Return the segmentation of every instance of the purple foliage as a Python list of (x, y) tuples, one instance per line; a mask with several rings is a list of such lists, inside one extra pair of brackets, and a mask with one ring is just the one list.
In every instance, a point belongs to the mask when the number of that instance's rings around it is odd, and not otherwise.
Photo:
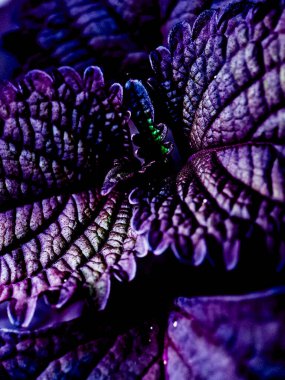
[[(27, 326), (33, 316), (38, 295), (51, 291), (59, 290), (58, 308), (65, 304), (79, 286), (89, 286), (100, 308), (104, 307), (109, 293), (111, 273), (115, 273), (118, 278), (133, 278), (135, 271), (134, 253), (135, 249), (135, 235), (129, 227), (131, 212), (126, 193), (113, 191), (106, 198), (99, 195), (104, 176), (114, 159), (129, 157), (129, 135), (125, 123), (129, 116), (122, 108), (122, 87), (114, 83), (109, 89), (105, 88), (101, 70), (96, 67), (89, 67), (82, 79), (74, 69), (61, 68), (52, 77), (40, 71), (31, 71), (15, 88), (11, 83), (3, 84), (1, 91), (1, 118), (2, 122), (0, 155), (2, 164), (0, 200), (1, 204), (1, 240), (0, 301), (12, 299), (9, 307), (11, 318), (15, 323)], [(116, 144), (110, 142), (110, 134), (114, 137)]]
[(194, 299), (181, 298), (176, 301), (175, 310), (171, 312), (166, 336), (164, 357), (166, 368), (166, 372), (171, 379), (198, 379), (209, 380), (229, 378), (233, 380), (252, 379), (283, 379), (285, 375), (283, 356), (285, 346), (284, 333), (284, 322), (285, 314), (283, 306), (284, 302), (284, 288), (283, 292), (273, 291), (243, 296), (205, 297)]
[(83, 71), (88, 65), (98, 65), (103, 66), (106, 76), (116, 80), (120, 77), (124, 78), (129, 75), (146, 78), (150, 73), (150, 68), (148, 62), (148, 54), (158, 45), (167, 41), (168, 34), (174, 25), (182, 20), (186, 20), (192, 24), (202, 10), (228, 4), (228, 0), (218, 2), (211, 0), (190, 1), (184, 0), (122, 0), (83, 0), (70, 1), (66, 0), (42, 0), (38, 1), (28, 0), (22, 0), (21, 10), (18, 15), (19, 28), (15, 28), (5, 39), (5, 47), (19, 58), (23, 67), (20, 72), (24, 73), (33, 68), (45, 69), (68, 65)]
[(167, 179), (157, 177), (144, 186), (136, 189), (131, 196), (131, 201), (137, 206), (132, 222), (134, 229), (145, 238), (151, 250), (158, 255), (170, 245), (178, 257), (197, 265), (206, 260), (212, 262), (224, 262), (227, 269), (234, 269), (240, 261), (247, 265), (249, 260), (271, 263), (282, 269), (285, 250), (285, 224), (284, 189), (285, 177), (284, 154), (284, 82), (283, 71), (285, 36), (283, 23), (285, 15), (283, 8), (249, 7), (229, 8), (228, 12), (208, 11), (201, 14), (192, 27), (184, 22), (175, 27), (169, 37), (169, 50), (160, 46), (150, 57), (156, 76), (154, 84), (161, 101), (167, 106), (174, 140), (188, 160), (179, 173)]
[[(239, 1), (131, 0), (51, 0), (45, 1), (23, 0), (18, 12), (18, 28), (4, 36), (2, 43), (19, 61), (22, 69), (0, 86), (0, 379), (135, 379), (139, 380), (186, 379), (216, 380), (285, 379), (284, 294), (284, 278), (285, 236), (285, 74), (285, 9), (283, 1)], [(130, 77), (124, 87), (112, 80), (124, 82)]]
[(91, 330), (83, 326), (91, 322), (83, 318), (75, 321), (62, 323), (51, 328), (36, 331), (32, 334), (26, 332), (18, 333), (11, 331), (1, 331), (0, 336), (1, 341), (0, 366), (1, 379), (12, 378), (29, 379), (33, 378), (42, 379), (88, 379), (158, 379), (162, 373), (162, 361), (161, 346), (158, 339), (159, 333), (159, 325), (148, 321), (124, 330), (121, 326), (111, 328), (102, 321), (97, 321), (97, 325)]

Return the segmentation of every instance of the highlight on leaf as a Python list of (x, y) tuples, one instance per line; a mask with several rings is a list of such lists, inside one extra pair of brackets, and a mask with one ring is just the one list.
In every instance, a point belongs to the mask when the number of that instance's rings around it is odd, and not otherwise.
[(170, 108), (172, 120), (169, 125), (178, 148), (187, 142), (188, 161), (177, 175), (163, 178), (160, 183), (154, 178), (140, 187), (132, 193), (131, 200), (135, 207), (132, 224), (137, 233), (146, 240), (148, 247), (158, 255), (170, 246), (179, 259), (197, 265), (204, 262), (234, 270), (237, 266), (263, 265), (281, 270), (284, 265), (285, 243), (285, 207), (284, 104), (285, 88), (283, 76), (285, 36), (283, 24), (284, 8), (280, 2), (275, 8), (269, 4), (250, 5), (235, 4), (223, 10), (207, 11), (199, 15), (192, 28), (185, 21), (174, 28), (169, 37), (169, 50), (161, 47), (151, 56), (156, 79), (158, 95), (166, 101), (163, 109)]
[[(7, 379), (180, 379), (283, 380), (285, 376), (284, 288), (245, 295), (209, 296), (222, 288), (222, 293), (250, 291), (282, 283), (285, 254), (285, 107), (285, 21), (284, 1), (254, 1), (114, 0), (25, 0), (20, 29), (5, 39), (23, 60), (22, 77), (15, 83), (6, 82), (0, 86), (0, 378)], [(167, 46), (159, 46), (150, 56), (153, 77), (145, 81), (148, 70), (146, 60), (149, 50), (165, 39), (168, 29), (175, 21), (179, 21), (170, 32)], [(169, 251), (159, 258), (151, 255), (141, 263), (135, 282), (126, 286), (111, 286), (114, 278), (122, 282), (134, 279), (138, 257), (144, 257), (149, 250), (157, 255)], [(142, 78), (129, 80), (123, 89), (120, 84), (107, 85), (100, 68), (88, 65), (101, 62), (109, 78)], [(48, 71), (24, 71), (36, 65)], [(192, 268), (182, 263), (205, 266), (201, 268)], [(168, 254), (172, 249), (178, 260)], [(196, 298), (202, 292), (209, 295)]]
[(227, 374), (234, 380), (241, 380), (254, 378), (270, 380), (283, 380), (285, 371), (284, 353), (284, 287), (272, 290), (244, 295), (213, 296), (188, 298), (180, 296), (170, 307), (169, 313), (155, 317), (142, 318), (138, 321), (129, 319), (127, 325), (118, 307), (113, 312), (98, 314), (94, 324), (94, 317), (88, 313), (74, 320), (31, 331), (0, 330), (1, 349), (0, 354), (0, 372), (2, 378), (41, 379), (66, 377), (75, 379), (114, 378), (145, 380), (150, 379), (177, 379), (200, 378), (204, 380), (224, 379)]
[(169, 318), (165, 342), (164, 359), (166, 378), (173, 379), (179, 378), (184, 379), (191, 378), (205, 380), (224, 379), (228, 377), (233, 380), (238, 380), (255, 378), (264, 380), (283, 379), (285, 374), (285, 365), (283, 353), (285, 348), (284, 343), (284, 287), (268, 291), (239, 296), (231, 296), (187, 298), (178, 298)]
[(136, 267), (134, 258), (136, 235), (130, 227), (131, 210), (127, 193), (114, 191), (105, 196), (101, 196), (101, 187), (107, 172), (113, 165), (115, 159), (126, 159), (131, 154), (129, 133), (127, 123), (129, 115), (122, 107), (122, 87), (116, 83), (107, 89), (101, 70), (97, 67), (89, 67), (82, 78), (74, 69), (63, 67), (56, 71), (53, 77), (41, 71), (31, 71), (16, 86), (9, 83), (2, 85), (0, 92), (0, 155), (1, 161), (0, 184), (0, 302), (9, 301), (8, 310), (10, 319), (13, 323), (27, 327), (33, 318), (39, 295), (46, 294), (47, 303), (54, 291), (58, 292), (57, 299), (53, 306), (60, 308), (67, 304), (76, 292), (82, 288), (92, 295), (98, 308), (104, 308), (110, 291), (110, 277), (114, 275), (121, 280), (134, 278)]

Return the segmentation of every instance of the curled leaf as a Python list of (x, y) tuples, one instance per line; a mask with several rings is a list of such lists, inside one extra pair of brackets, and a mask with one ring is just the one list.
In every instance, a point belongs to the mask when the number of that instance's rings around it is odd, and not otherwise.
[(42, 1), (25, 0), (20, 10), (17, 22), (18, 28), (13, 30), (4, 37), (4, 46), (20, 60), (24, 72), (35, 68), (47, 69), (64, 65), (68, 65), (80, 70), (94, 64), (102, 66), (107, 76), (118, 80), (119, 76), (126, 76), (145, 78), (150, 74), (148, 59), (148, 53), (160, 43), (165, 43), (169, 32), (176, 23), (186, 20), (192, 24), (200, 12), (211, 7), (221, 7), (228, 3), (228, 0), (214, 1), (194, 1), (176, 0), (172, 1), (150, 0), (110, 0), (106, 1), (98, 0), (79, 0), (71, 2), (64, 0), (57, 1), (53, 0)]
[(167, 98), (167, 107), (172, 108), (172, 132), (178, 148), (190, 158), (176, 177), (150, 180), (150, 184), (140, 187), (131, 194), (131, 200), (136, 207), (133, 218), (133, 226), (147, 241), (150, 249), (159, 254), (170, 245), (179, 258), (197, 265), (206, 260), (214, 264), (223, 263), (227, 269), (234, 269), (239, 263), (247, 265), (257, 262), (282, 269), (284, 264), (285, 245), (284, 238), (285, 217), (284, 104), (285, 88), (283, 71), (285, 60), (284, 51), (285, 37), (283, 24), (285, 15), (283, 6), (274, 7), (269, 4), (256, 6), (236, 4), (223, 11), (206, 11), (198, 17), (192, 28), (185, 22), (175, 27), (170, 36), (170, 52), (164, 48), (159, 48), (152, 57), (161, 96)]
[(44, 293), (58, 291), (56, 304), (58, 308), (66, 304), (78, 288), (87, 286), (100, 309), (105, 307), (110, 288), (110, 275), (114, 272), (119, 279), (133, 279), (135, 272), (134, 250), (135, 246), (135, 236), (129, 225), (131, 210), (126, 193), (114, 191), (105, 197), (101, 195), (101, 187), (106, 174), (113, 164), (113, 160), (129, 156), (130, 141), (127, 125), (128, 114), (122, 109), (122, 87), (116, 84), (107, 89), (100, 69), (92, 66), (86, 70), (83, 79), (72, 68), (64, 67), (55, 72), (54, 77), (40, 71), (29, 72), (17, 87), (8, 82), (2, 86), (0, 93), (0, 111), (1, 125), (0, 148), (1, 167), (0, 180), (0, 301), (10, 300), (9, 317), (15, 324), (28, 326), (34, 313), (38, 296)]
[(140, 380), (185, 379), (198, 378), (210, 380), (221, 379), (245, 380), (254, 378), (270, 380), (283, 379), (285, 370), (284, 359), (284, 288), (241, 296), (229, 296), (189, 298), (179, 298), (171, 308), (166, 330), (163, 321), (168, 315), (160, 310), (159, 317), (146, 317), (133, 321), (132, 304), (124, 318), (120, 310), (98, 313), (94, 324), (94, 315), (84, 314), (81, 318), (32, 331), (1, 330), (0, 371), (2, 379), (47, 379), (51, 378), (110, 379), (133, 379)]

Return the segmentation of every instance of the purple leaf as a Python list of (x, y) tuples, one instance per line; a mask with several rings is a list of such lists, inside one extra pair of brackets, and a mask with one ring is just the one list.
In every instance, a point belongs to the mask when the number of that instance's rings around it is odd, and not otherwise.
[(184, 157), (189, 156), (188, 161), (179, 173), (168, 178), (160, 172), (137, 190), (132, 193), (130, 198), (135, 207), (132, 224), (138, 233), (145, 238), (151, 250), (158, 255), (170, 245), (179, 258), (197, 265), (206, 260), (216, 264), (223, 263), (227, 269), (233, 269), (239, 264), (261, 263), (282, 269), (284, 265), (285, 245), (285, 190), (284, 107), (285, 85), (283, 71), (285, 56), (284, 9), (281, 5), (277, 7), (268, 4), (257, 6), (230, 6), (223, 11), (206, 11), (197, 18), (192, 28), (185, 22), (176, 26), (170, 34), (169, 52), (166, 48), (160, 48), (151, 56), (156, 76), (158, 94), (167, 104), (163, 109), (170, 108), (172, 120), (172, 133), (178, 148)]
[(284, 324), (285, 320), (284, 303), (284, 288), (280, 291), (270, 291), (242, 296), (208, 297), (195, 298), (191, 299), (185, 298), (179, 298), (169, 319), (167, 336), (165, 342), (164, 362), (168, 379), (191, 379), (212, 380), (217, 379), (221, 380), (228, 379), (236, 380), (255, 379), (265, 380), (272, 379), (283, 379), (285, 375), (284, 351), (285, 347), (285, 333)]
[(126, 379), (157, 380), (162, 378), (162, 350), (161, 339), (159, 339), (160, 329), (156, 323), (150, 322), (139, 323), (129, 328), (116, 326), (112, 328), (97, 318), (97, 324), (92, 326), (91, 321), (82, 318), (76, 321), (67, 322), (48, 328), (37, 330), (33, 332), (25, 332), (1, 331), (0, 335), (1, 343), (0, 358), (1, 364), (0, 369), (1, 379), (98, 379)]
[(100, 64), (109, 77), (115, 77), (118, 81), (118, 73), (124, 72), (145, 70), (147, 66), (148, 54), (149, 49), (154, 48), (159, 42), (159, 11), (158, 4), (150, 0), (128, 1), (119, 2), (115, 0), (106, 1), (96, 0), (78, 0), (71, 3), (65, 0), (57, 1), (52, 0), (35, 2), (28, 0), (24, 2), (23, 10), (20, 14), (20, 31), (11, 34), (7, 39), (7, 47), (13, 51), (14, 40), (21, 38), (23, 46), (15, 52), (18, 56), (22, 54), (27, 68), (44, 68), (64, 65), (68, 65), (78, 69), (85, 69), (88, 65)]
[(127, 0), (122, 1), (112, 0), (105, 1), (99, 0), (78, 0), (71, 2), (64, 0), (57, 1), (53, 0), (42, 1), (25, 0), (22, 8), (19, 12), (19, 28), (12, 31), (4, 38), (4, 46), (19, 58), (22, 66), (22, 73), (34, 68), (46, 69), (64, 65), (68, 65), (78, 69), (85, 69), (87, 66), (97, 64), (104, 68), (105, 73), (116, 80), (121, 76), (127, 75), (133, 77), (147, 78), (150, 73), (148, 61), (148, 53), (159, 44), (166, 42), (169, 31), (178, 22), (186, 20), (192, 24), (197, 16), (202, 10), (218, 6), (223, 6), (229, 1), (194, 1), (176, 0), (172, 1), (152, 0)]
[(208, 380), (229, 378), (242, 380), (254, 378), (263, 379), (283, 379), (285, 370), (284, 359), (284, 289), (246, 295), (244, 296), (205, 297), (197, 298), (179, 298), (171, 309), (168, 321), (168, 326), (165, 332), (163, 320), (168, 315), (164, 309), (159, 311), (159, 316), (150, 316), (150, 310), (146, 311), (146, 315), (137, 318), (130, 304), (128, 311), (117, 308), (92, 315), (89, 311), (80, 318), (59, 324), (30, 331), (2, 329), (0, 333), (0, 368), (1, 378), (26, 379), (65, 379), (130, 379), (143, 380), (182, 379), (199, 378)]
[(1, 125), (0, 148), (1, 165), (0, 180), (0, 301), (11, 300), (8, 309), (10, 320), (19, 325), (28, 326), (35, 312), (38, 296), (44, 293), (57, 293), (56, 307), (62, 308), (82, 286), (87, 287), (96, 301), (98, 308), (104, 308), (110, 289), (110, 276), (113, 272), (119, 280), (132, 279), (135, 274), (135, 235), (130, 226), (131, 210), (126, 193), (114, 190), (105, 197), (100, 194), (104, 178), (116, 159), (127, 159), (131, 155), (129, 134), (126, 122), (129, 116), (122, 108), (122, 88), (117, 83), (106, 89), (100, 68), (89, 67), (82, 78), (72, 68), (62, 67), (52, 77), (41, 71), (30, 71), (16, 87), (9, 83), (3, 84), (0, 94), (0, 111)]
[[(162, 28), (163, 39), (164, 45), (167, 41), (167, 37), (172, 28), (177, 24), (181, 22), (186, 21), (192, 26), (197, 17), (203, 10), (210, 9), (222, 9), (227, 7), (235, 3), (242, 3), (242, 7), (245, 7), (246, 2), (242, 2), (239, 0), (194, 0), (190, 1), (184, 0), (178, 0), (174, 1), (166, 0), (160, 0), (160, 7), (164, 22)], [(266, 2), (266, 0), (253, 0), (249, 3), (259, 3)]]

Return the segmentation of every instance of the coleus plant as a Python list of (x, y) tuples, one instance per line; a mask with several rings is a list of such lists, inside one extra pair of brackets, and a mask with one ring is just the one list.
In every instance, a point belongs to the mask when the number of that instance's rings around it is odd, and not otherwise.
[[(22, 14), (23, 48), (26, 36), (33, 35), (34, 43), (28, 51), (31, 55), (18, 79), (3, 83), (0, 90), (1, 146), (0, 226), (1, 378), (83, 379), (284, 379), (284, 287), (261, 292), (264, 286), (272, 288), (282, 284), (285, 248), (284, 213), (285, 209), (284, 114), (285, 10), (283, 2), (259, 4), (247, 3), (200, 4), (184, 2), (107, 2), (81, 1), (26, 2)], [(105, 66), (108, 77), (122, 78), (123, 59), (136, 71), (145, 60), (145, 51), (150, 50), (176, 18), (181, 21), (171, 30), (168, 43), (150, 53), (152, 77), (144, 83), (134, 77), (123, 85), (105, 82), (101, 68), (89, 65), (98, 62)], [(186, 22), (180, 20), (179, 8), (192, 15)], [(15, 32), (6, 37), (6, 45), (20, 34)], [(24, 71), (35, 66), (39, 65), (47, 70)], [(117, 70), (109, 62), (113, 55)], [(114, 283), (115, 278), (123, 282), (121, 287)], [(252, 273), (255, 277), (246, 281), (245, 276)], [(136, 277), (132, 284), (123, 283)], [(151, 32), (158, 37), (151, 41)], [(123, 19), (127, 24), (120, 30)], [(220, 285), (210, 283), (219, 280)]]

